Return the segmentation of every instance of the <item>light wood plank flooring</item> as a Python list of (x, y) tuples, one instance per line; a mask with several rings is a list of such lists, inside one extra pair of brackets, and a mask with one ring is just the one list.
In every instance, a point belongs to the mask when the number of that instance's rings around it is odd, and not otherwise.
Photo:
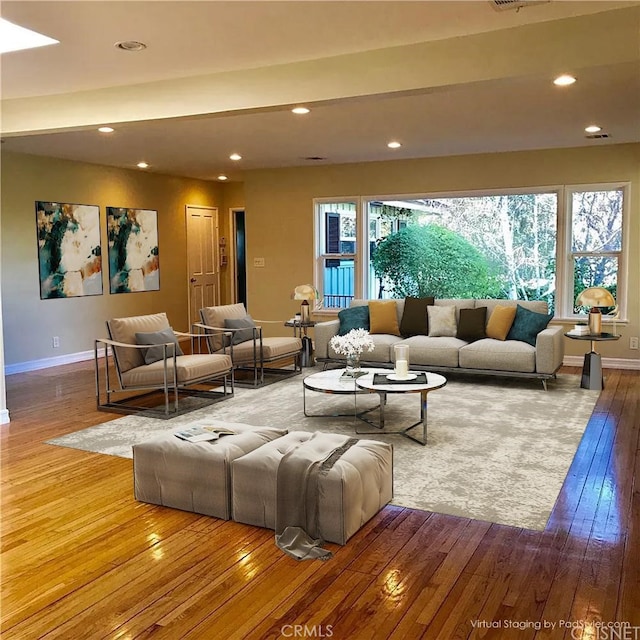
[[(330, 545), (336, 556), (329, 562), (296, 562), (275, 549), (271, 531), (139, 503), (132, 498), (132, 461), (44, 444), (47, 439), (118, 417), (95, 411), (92, 362), (77, 364), (7, 377), (11, 423), (0, 427), (2, 475), (2, 639), (203, 639), (329, 637), (339, 640), (399, 638), (455, 639), (605, 639), (595, 623), (621, 621), (640, 626), (640, 371), (607, 371), (607, 381), (544, 533), (390, 506), (373, 519), (344, 547)], [(583, 628), (560, 628), (561, 621), (585, 622)]]

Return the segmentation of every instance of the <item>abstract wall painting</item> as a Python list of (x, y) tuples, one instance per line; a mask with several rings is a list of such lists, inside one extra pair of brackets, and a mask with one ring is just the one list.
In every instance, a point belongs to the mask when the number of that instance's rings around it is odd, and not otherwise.
[(110, 290), (111, 294), (160, 290), (159, 267), (157, 211), (153, 210), (107, 207), (107, 219), (109, 254)]
[(35, 201), (38, 247), (40, 290), (40, 299), (68, 298), (103, 294), (99, 206), (88, 205)]

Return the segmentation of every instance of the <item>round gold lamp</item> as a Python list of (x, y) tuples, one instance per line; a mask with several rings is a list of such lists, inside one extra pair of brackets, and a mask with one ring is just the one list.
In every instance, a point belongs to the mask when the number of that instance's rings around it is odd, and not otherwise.
[(602, 315), (601, 308), (613, 307), (612, 312), (605, 317), (614, 320), (614, 329), (613, 333), (615, 334), (615, 320), (618, 316), (618, 309), (613, 295), (606, 289), (602, 287), (589, 287), (581, 292), (576, 299), (576, 306), (589, 307), (589, 331), (591, 335), (600, 335), (602, 332)]
[(301, 322), (306, 323), (310, 321), (310, 315), (309, 300), (315, 300), (318, 296), (316, 289), (312, 285), (306, 284), (308, 285), (300, 285), (295, 288), (291, 298), (298, 300), (302, 300), (301, 309)]

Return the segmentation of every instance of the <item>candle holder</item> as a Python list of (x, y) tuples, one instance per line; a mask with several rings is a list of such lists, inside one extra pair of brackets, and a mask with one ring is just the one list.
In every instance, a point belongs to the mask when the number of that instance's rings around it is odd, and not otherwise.
[(394, 373), (399, 379), (408, 378), (409, 370), (409, 345), (394, 345), (395, 364)]

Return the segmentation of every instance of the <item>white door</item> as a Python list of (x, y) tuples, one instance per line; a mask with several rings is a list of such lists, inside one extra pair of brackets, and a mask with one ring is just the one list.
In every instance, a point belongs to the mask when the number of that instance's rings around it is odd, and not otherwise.
[(189, 285), (189, 324), (200, 321), (199, 310), (203, 307), (220, 305), (220, 265), (218, 247), (219, 238), (218, 219), (218, 212), (216, 208), (211, 208), (187, 205), (186, 209), (187, 223), (187, 258)]

